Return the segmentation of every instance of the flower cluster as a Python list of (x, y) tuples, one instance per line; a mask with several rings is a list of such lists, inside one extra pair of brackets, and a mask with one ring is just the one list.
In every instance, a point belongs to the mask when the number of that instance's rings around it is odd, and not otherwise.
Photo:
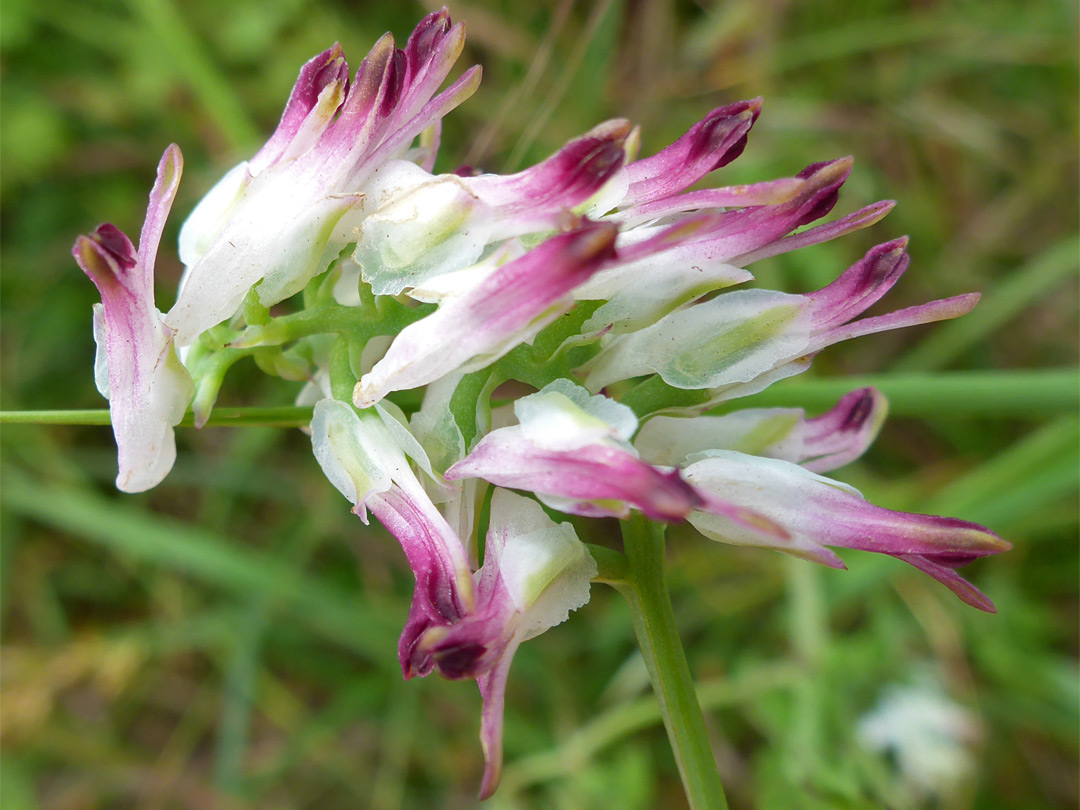
[[(760, 260), (872, 225), (893, 207), (884, 201), (823, 224), (852, 168), (849, 157), (810, 165), (793, 177), (758, 184), (686, 190), (739, 155), (761, 108), (759, 99), (718, 107), (659, 154), (638, 158), (639, 131), (624, 119), (604, 122), (539, 164), (517, 174), (433, 173), (442, 117), (476, 90), (478, 67), (438, 92), (463, 46), (465, 30), (442, 11), (425, 17), (401, 50), (387, 33), (352, 75), (337, 44), (304, 64), (276, 132), (254, 157), (231, 170), (194, 209), (181, 229), (179, 254), (186, 268), (175, 305), (164, 315), (154, 306), (153, 273), (158, 244), (182, 171), (180, 150), (171, 145), (162, 158), (138, 248), (112, 224), (76, 242), (74, 256), (102, 293), (94, 314), (98, 386), (109, 401), (119, 453), (118, 488), (133, 493), (159, 484), (175, 461), (173, 429), (191, 406), (198, 426), (206, 422), (229, 366), (249, 355), (268, 373), (304, 384), (297, 402), (314, 406), (310, 428), (315, 458), (364, 522), (370, 511), (400, 543), (416, 578), (415, 593), (398, 649), (403, 674), (476, 679), (484, 700), (481, 738), (488, 764), (481, 793), (494, 791), (500, 768), (503, 694), (515, 648), (585, 604), (597, 565), (569, 522), (556, 523), (549, 513), (625, 518), (634, 510), (657, 522), (688, 522), (712, 540), (771, 548), (840, 568), (834, 547), (880, 552), (910, 562), (983, 611), (993, 607), (955, 568), (1009, 546), (986, 529), (964, 521), (896, 512), (871, 505), (854, 489), (821, 475), (862, 455), (885, 419), (886, 401), (871, 388), (851, 392), (820, 417), (792, 409), (747, 409), (711, 416), (708, 409), (804, 371), (823, 348), (851, 337), (959, 316), (976, 304), (974, 293), (862, 319), (909, 265), (903, 238), (878, 245), (824, 288), (801, 296), (760, 289), (720, 292), (753, 279), (746, 268)], [(478, 560), (479, 505), (491, 498), (483, 560)], [(422, 400), (398, 393), (422, 388)]]

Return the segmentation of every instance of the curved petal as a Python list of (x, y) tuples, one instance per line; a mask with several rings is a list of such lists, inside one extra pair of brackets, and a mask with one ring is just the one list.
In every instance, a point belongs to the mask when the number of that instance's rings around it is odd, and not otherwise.
[(450, 468), (445, 475), (447, 481), (467, 477), (479, 477), (500, 486), (531, 491), (558, 508), (573, 514), (625, 517), (631, 505), (653, 519), (665, 521), (681, 521), (700, 501), (698, 494), (674, 470), (664, 471), (642, 461), (630, 450), (603, 444), (581, 446), (571, 450), (549, 450), (536, 446), (524, 436), (520, 426), (498, 429), (487, 435), (464, 460)]
[(802, 409), (746, 409), (719, 416), (676, 417), (656, 416), (649, 420), (638, 433), (634, 443), (641, 455), (652, 463), (674, 466), (682, 464), (688, 456), (706, 449), (729, 450), (797, 463), (814, 472), (826, 472), (849, 463), (863, 454), (880, 431), (887, 412), (887, 404), (883, 396), (873, 388), (864, 388), (845, 395), (834, 408), (819, 417), (807, 419)]
[(118, 449), (117, 487), (126, 492), (139, 492), (151, 488), (163, 479), (175, 461), (174, 426), (182, 420), (195, 389), (174, 348), (172, 330), (165, 326), (154, 302), (153, 278), (157, 247), (182, 174), (182, 156), (178, 147), (171, 145), (162, 156), (150, 198), (138, 250), (116, 226), (102, 225), (89, 236), (79, 236), (72, 251), (76, 261), (101, 292), (102, 306), (95, 310), (94, 331), (98, 349), (94, 374), (99, 390), (108, 393), (111, 419)]
[(762, 514), (786, 529), (790, 536), (788, 541), (763, 543), (728, 527), (717, 527), (707, 514), (696, 512), (689, 517), (690, 522), (713, 539), (740, 544), (763, 545), (830, 564), (835, 555), (827, 552), (826, 545), (894, 555), (934, 575), (972, 605), (987, 609), (974, 594), (979, 592), (952, 572), (953, 567), (1009, 549), (1011, 545), (983, 527), (963, 520), (892, 511), (870, 504), (853, 488), (817, 475), (793, 463), (727, 451), (709, 451), (698, 455), (684, 471), (688, 482)]
[(526, 339), (572, 304), (567, 294), (614, 256), (615, 227), (608, 224), (586, 223), (573, 231), (555, 236), (520, 258), (499, 267), (458, 296), (444, 301), (437, 311), (400, 331), (386, 355), (359, 381), (354, 392), (354, 404), (364, 408), (382, 399), (387, 393), (427, 384), (468, 364), (471, 370), (486, 366)]
[(715, 109), (672, 144), (654, 156), (630, 164), (628, 171), (630, 183), (623, 207), (646, 203), (673, 195), (696, 182), (710, 172), (734, 160), (744, 149), (749, 131), (760, 112), (762, 99), (758, 98)]

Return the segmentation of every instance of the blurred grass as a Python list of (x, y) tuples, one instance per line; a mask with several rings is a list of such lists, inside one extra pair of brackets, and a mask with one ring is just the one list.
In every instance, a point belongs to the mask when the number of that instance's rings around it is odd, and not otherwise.
[[(793, 174), (808, 163), (852, 153), (858, 160), (837, 212), (892, 197), (900, 204), (882, 225), (757, 267), (762, 284), (798, 292), (825, 283), (874, 243), (909, 233), (913, 263), (889, 307), (980, 289), (985, 297), (972, 316), (950, 324), (867, 338), (824, 352), (814, 370), (821, 375), (1013, 370), (994, 393), (1010, 408), (926, 396), (898, 407), (874, 450), (842, 475), (882, 505), (981, 520), (1015, 543), (1012, 553), (975, 565), (972, 576), (998, 603), (998, 616), (977, 615), (895, 560), (851, 553), (848, 572), (821, 571), (762, 552), (714, 546), (682, 529), (673, 531), (672, 589), (735, 808), (1064, 808), (1077, 806), (1077, 421), (1022, 387), (1023, 370), (1056, 368), (1071, 379), (1077, 362), (1077, 9), (1068, 3), (779, 1), (561, 0), (530, 5), (477, 0), (451, 8), (470, 28), (464, 63), (484, 64), (482, 90), (447, 120), (440, 170), (466, 163), (500, 171), (535, 161), (607, 116), (626, 115), (643, 125), (644, 154), (664, 146), (714, 105), (763, 94), (766, 106), (745, 154), (717, 177), (731, 183)], [(103, 428), (7, 426), (2, 431), (0, 804), (5, 808), (153, 807), (471, 807), (481, 765), (475, 688), (436, 680), (402, 683), (394, 665), (395, 637), (407, 611), (410, 577), (390, 538), (357, 524), (311, 462), (306, 439), (295, 431), (250, 428), (182, 433), (177, 469), (154, 493), (118, 499), (111, 434)], [(6, 0), (0, 10), (0, 216), (2, 408), (97, 408), (88, 314), (95, 292), (69, 258), (72, 239), (105, 219), (137, 232), (157, 157), (174, 140), (185, 150), (187, 171), (165, 243), (209, 184), (271, 132), (300, 62), (338, 39), (354, 64), (385, 29), (403, 38), (429, 5), (319, 2), (174, 0)], [(619, 600), (598, 586), (589, 607), (565, 626), (522, 647), (512, 675), (507, 708), (507, 783), (492, 807), (681, 807), (679, 784)], [(975, 778), (935, 806), (902, 785), (891, 765), (857, 748), (853, 728), (888, 684), (930, 680), (977, 715), (982, 728)], [(240, 363), (225, 388), (223, 405), (289, 404), (290, 394)], [(159, 302), (170, 303), (181, 266), (164, 250), (158, 268)], [(609, 526), (592, 524), (589, 539), (603, 541)]]

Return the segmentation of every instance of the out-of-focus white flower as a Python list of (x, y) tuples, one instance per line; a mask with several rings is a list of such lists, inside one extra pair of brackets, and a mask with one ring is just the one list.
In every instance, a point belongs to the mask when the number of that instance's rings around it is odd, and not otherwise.
[(933, 687), (893, 686), (886, 690), (876, 706), (860, 720), (857, 730), (858, 739), (865, 748), (880, 753), (888, 753), (894, 757), (903, 780), (919, 795), (948, 795), (973, 775), (976, 763), (971, 747), (981, 737), (981, 728), (977, 718), (963, 706), (947, 697)]

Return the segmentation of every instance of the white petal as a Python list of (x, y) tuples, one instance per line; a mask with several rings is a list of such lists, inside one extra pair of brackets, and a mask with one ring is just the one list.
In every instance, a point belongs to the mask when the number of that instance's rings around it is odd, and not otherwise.
[(246, 294), (257, 283), (260, 302), (270, 306), (300, 291), (313, 276), (326, 269), (335, 252), (326, 250), (332, 233), (345, 212), (359, 203), (358, 196), (326, 197), (316, 190), (298, 183), (297, 176), (271, 167), (256, 177), (245, 189), (225, 227), (186, 275), (177, 301), (166, 317), (166, 323), (175, 330), (177, 345), (188, 345), (207, 329), (232, 317), (241, 305)]
[(583, 606), (589, 599), (590, 581), (597, 573), (597, 565), (569, 523), (556, 524), (547, 517), (539, 505), (527, 498), (499, 489), (492, 498), (489, 554), (493, 552), (507, 592), (523, 615), (519, 621), (519, 633), (522, 640), (530, 638), (567, 619), (570, 612)]
[(537, 446), (553, 450), (568, 450), (607, 440), (628, 441), (637, 427), (637, 419), (630, 408), (602, 395), (591, 396), (586, 389), (566, 379), (559, 379), (547, 385), (540, 392), (515, 401), (514, 410), (526, 438)]
[(440, 177), (393, 197), (363, 220), (354, 258), (363, 269), (363, 275), (377, 295), (395, 295), (435, 277), (470, 266), (479, 258), (489, 238), (493, 216), (490, 209), (468, 191), (459, 178), (450, 175)]
[(179, 235), (179, 256), (182, 263), (189, 268), (196, 264), (228, 221), (230, 211), (240, 198), (244, 188), (251, 179), (248, 170), (249, 164), (245, 161), (232, 168), (217, 182), (195, 207), (181, 227)]
[(678, 467), (691, 454), (704, 450), (721, 449), (797, 462), (803, 458), (803, 432), (801, 428), (805, 412), (801, 409), (749, 409), (720, 416), (703, 416), (687, 418), (657, 416), (647, 421), (633, 442), (643, 458), (654, 464)]
[(107, 345), (107, 324), (105, 320), (104, 308), (102, 304), (98, 303), (93, 305), (93, 316), (92, 321), (93, 335), (96, 345), (94, 369), (95, 387), (104, 398), (109, 399), (110, 394)]
[(747, 383), (782, 363), (800, 356), (810, 345), (809, 301), (806, 297), (762, 290), (747, 290), (724, 294), (703, 303), (685, 307), (667, 316), (652, 326), (631, 334), (617, 336), (610, 340), (590, 365), (586, 383), (590, 390), (598, 390), (617, 381), (656, 372), (671, 386), (687, 389), (714, 388), (734, 383)]
[(395, 470), (407, 465), (404, 455), (385, 436), (386, 446), (372, 448), (378, 441), (378, 431), (373, 436), (371, 430), (363, 427), (359, 416), (348, 404), (331, 399), (325, 399), (316, 404), (311, 424), (314, 455), (327, 478), (354, 506), (361, 506), (371, 494), (389, 490)]

